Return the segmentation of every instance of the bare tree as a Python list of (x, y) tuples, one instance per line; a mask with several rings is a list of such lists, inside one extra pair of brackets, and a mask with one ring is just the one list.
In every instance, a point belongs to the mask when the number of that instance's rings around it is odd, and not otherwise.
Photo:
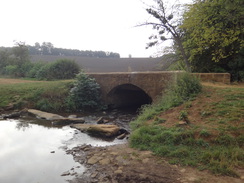
[[(179, 12), (182, 12), (182, 7), (184, 7), (178, 4), (174, 5), (172, 5), (169, 9), (166, 5), (163, 0), (154, 0), (154, 1), (156, 5), (154, 6), (147, 6), (149, 7), (145, 9), (149, 14), (153, 16), (154, 20), (152, 21), (147, 21), (144, 23), (137, 26), (146, 26), (150, 25), (157, 31), (157, 35), (156, 33), (148, 38), (152, 41), (147, 44), (147, 48), (154, 46), (162, 42), (167, 40), (172, 39), (179, 50), (185, 64), (187, 72), (191, 72), (191, 69), (188, 57), (182, 43), (183, 32), (180, 28), (181, 22), (182, 22), (180, 18)], [(167, 36), (170, 35), (170, 37)]]

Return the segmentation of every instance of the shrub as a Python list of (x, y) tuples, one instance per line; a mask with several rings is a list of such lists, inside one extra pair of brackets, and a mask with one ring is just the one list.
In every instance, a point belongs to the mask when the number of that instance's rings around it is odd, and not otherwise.
[(16, 74), (18, 70), (18, 66), (16, 65), (9, 65), (5, 67), (5, 74), (8, 75), (15, 77), (16, 77)]
[(72, 60), (65, 59), (61, 59), (59, 60), (58, 60), (53, 63), (49, 63), (41, 67), (38, 71), (36, 75), (37, 78), (42, 80), (46, 80), (63, 79), (71, 79), (73, 78), (79, 73), (80, 69), (79, 65), (74, 61)]
[(201, 83), (200, 85), (200, 80), (192, 75), (188, 73), (181, 73), (183, 74), (179, 74), (176, 80), (176, 83), (170, 87), (170, 90), (176, 95), (181, 97), (184, 101), (188, 100), (193, 97), (201, 91), (202, 87)]
[(80, 71), (80, 67), (79, 66), (75, 61), (66, 59), (62, 59), (58, 60), (50, 66), (50, 70), (52, 73), (52, 78), (57, 79), (71, 79), (75, 77)]
[(67, 104), (69, 109), (77, 111), (99, 109), (102, 107), (101, 102), (100, 91), (100, 87), (96, 82), (94, 78), (91, 78), (83, 72), (81, 72), (76, 76), (76, 80), (73, 85), (73, 86), (70, 91), (69, 95), (67, 99)]
[(37, 63), (33, 63), (31, 68), (27, 74), (27, 77), (32, 78), (37, 78), (37, 74), (39, 70), (43, 67), (45, 63), (43, 62), (35, 62)]
[(52, 74), (51, 67), (53, 63), (49, 63), (47, 64), (46, 64), (41, 67), (40, 68), (37, 72), (36, 74), (36, 78), (40, 80), (50, 80), (54, 79)]
[(188, 115), (187, 111), (183, 110), (181, 112), (180, 110), (179, 119), (179, 120), (188, 121)]

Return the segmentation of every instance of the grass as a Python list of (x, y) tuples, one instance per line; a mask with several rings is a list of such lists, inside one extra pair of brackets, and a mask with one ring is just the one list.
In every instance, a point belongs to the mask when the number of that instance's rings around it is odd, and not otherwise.
[[(130, 146), (143, 150), (149, 150), (160, 156), (166, 157), (171, 164), (178, 164), (196, 167), (202, 170), (208, 169), (215, 174), (233, 176), (239, 176), (236, 170), (244, 168), (244, 88), (233, 87), (223, 88), (218, 88), (205, 86), (199, 96), (193, 95), (186, 100), (182, 100), (180, 96), (176, 96), (174, 91), (167, 93), (167, 100), (163, 99), (157, 103), (143, 108), (141, 114), (131, 125), (133, 131), (130, 138)], [(178, 126), (178, 120), (188, 120), (187, 125)], [(164, 119), (164, 123), (157, 123), (157, 119)], [(177, 107), (173, 105), (178, 103)]]
[(57, 81), (29, 82), (9, 84), (7, 83), (0, 85), (0, 108), (5, 108), (9, 105), (13, 105), (14, 109), (20, 109), (25, 107), (30, 108), (34, 107), (34, 108), (46, 111), (62, 111), (65, 107), (65, 99), (67, 96), (71, 82), (72, 81)]

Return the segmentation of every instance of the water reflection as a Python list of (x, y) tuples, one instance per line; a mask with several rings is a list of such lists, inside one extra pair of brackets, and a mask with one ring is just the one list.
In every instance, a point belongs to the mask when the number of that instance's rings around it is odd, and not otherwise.
[(77, 171), (82, 171), (85, 169), (77, 163), (75, 163), (72, 156), (66, 154), (64, 150), (60, 148), (64, 143), (73, 138), (74, 130), (67, 127), (64, 127), (60, 129), (56, 128), (47, 128), (39, 125), (29, 124), (25, 122), (20, 122), (16, 120), (6, 121), (0, 121), (0, 169), (0, 183), (28, 183), (26, 182), (40, 183), (44, 182), (61, 183), (66, 182), (66, 179), (70, 179), (73, 177), (64, 177), (60, 176), (62, 173), (77, 167), (81, 167)]
[(20, 122), (16, 124), (16, 128), (19, 130), (25, 131), (27, 128), (31, 128), (32, 126), (28, 123), (24, 122)]
[(127, 140), (121, 140), (105, 141), (98, 138), (92, 137), (68, 126), (60, 127), (53, 127), (50, 121), (43, 120), (23, 119), (21, 120), (0, 120), (0, 183), (45, 183), (49, 182), (54, 183), (61, 183), (68, 182), (65, 180), (74, 178), (74, 176), (60, 176), (65, 172), (69, 171), (71, 174), (75, 172), (82, 173), (85, 167), (73, 161), (73, 156), (66, 154), (65, 150), (84, 144), (90, 144), (94, 146), (107, 146), (109, 145), (125, 143)]

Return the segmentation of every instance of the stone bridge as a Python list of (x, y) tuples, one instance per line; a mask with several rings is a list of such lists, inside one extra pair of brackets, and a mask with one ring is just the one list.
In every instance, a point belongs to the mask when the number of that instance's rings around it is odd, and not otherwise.
[[(119, 107), (130, 106), (140, 106), (144, 104), (149, 104), (155, 101), (157, 97), (161, 95), (165, 88), (167, 84), (171, 82), (174, 77), (182, 72), (176, 71), (160, 71), (156, 72), (122, 72), (100, 73), (86, 73), (94, 78), (100, 86), (102, 94), (102, 98), (106, 104), (113, 108)], [(230, 75), (226, 73), (217, 74), (213, 73), (200, 73), (196, 74), (201, 80), (206, 81), (216, 82), (229, 83), (230, 81)]]

